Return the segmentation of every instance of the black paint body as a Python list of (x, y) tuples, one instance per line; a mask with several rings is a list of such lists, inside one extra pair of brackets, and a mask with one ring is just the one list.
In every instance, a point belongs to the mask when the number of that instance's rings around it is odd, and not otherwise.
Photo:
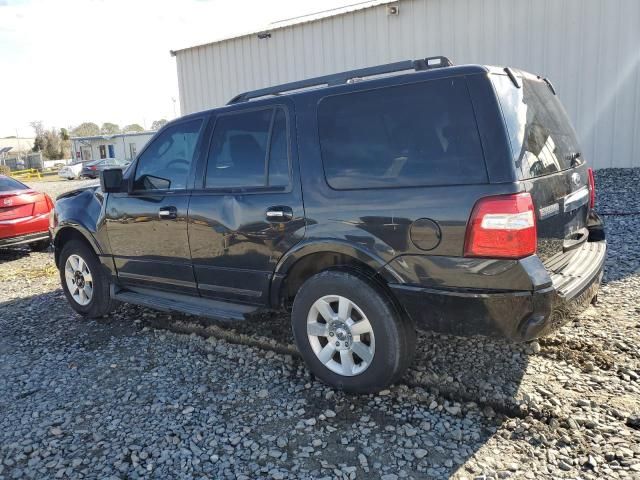
[[(462, 335), (473, 334), (501, 335), (520, 342), (538, 336), (552, 321), (554, 308), (597, 291), (605, 253), (582, 259), (592, 265), (589, 281), (578, 289), (555, 289), (549, 259), (565, 256), (566, 224), (580, 216), (578, 227), (590, 227), (590, 241), (604, 242), (601, 223), (593, 211), (587, 226), (588, 205), (544, 221), (538, 218), (539, 254), (518, 260), (465, 258), (463, 254), (466, 227), (474, 205), (481, 197), (530, 191), (538, 210), (571, 194), (570, 176), (577, 171), (585, 185), (587, 178), (586, 165), (525, 181), (519, 176), (509, 138), (508, 128), (490, 78), (492, 69), (481, 66), (461, 66), (412, 73), (236, 104), (184, 117), (169, 125), (199, 117), (205, 121), (197, 144), (186, 190), (151, 194), (132, 191), (135, 162), (125, 171), (122, 192), (103, 194), (98, 187), (61, 196), (56, 203), (56, 225), (52, 228), (57, 254), (70, 229), (76, 230), (93, 246), (116, 285), (123, 288), (141, 287), (170, 293), (268, 307), (280, 306), (289, 273), (306, 256), (330, 251), (349, 259), (386, 283), (396, 299), (420, 327)], [(487, 181), (482, 184), (339, 190), (331, 188), (325, 177), (318, 135), (318, 105), (326, 96), (453, 77), (466, 81), (481, 142)], [(286, 109), (291, 183), (286, 187), (208, 190), (203, 187), (208, 147), (217, 116), (236, 111), (271, 105)], [(293, 217), (284, 222), (266, 218), (267, 209), (282, 206), (289, 207)], [(170, 207), (176, 209), (171, 218), (159, 217), (159, 210)]]

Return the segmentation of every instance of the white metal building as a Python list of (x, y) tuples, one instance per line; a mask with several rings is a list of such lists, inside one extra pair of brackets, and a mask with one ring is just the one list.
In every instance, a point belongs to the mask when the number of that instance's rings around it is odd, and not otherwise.
[(71, 137), (71, 152), (76, 161), (86, 161), (110, 158), (122, 160), (133, 160), (136, 156), (156, 132), (154, 131), (141, 132), (81, 137)]
[(616, 167), (640, 167), (640, 0), (411, 0), (389, 1), (379, 0), (274, 23), (261, 31), (176, 50), (181, 109), (186, 114), (222, 105), (240, 92), (320, 75), (396, 61), (438, 55), (446, 55), (456, 64), (473, 63), (511, 66), (544, 75), (552, 81), (578, 132), (586, 158), (597, 168)]

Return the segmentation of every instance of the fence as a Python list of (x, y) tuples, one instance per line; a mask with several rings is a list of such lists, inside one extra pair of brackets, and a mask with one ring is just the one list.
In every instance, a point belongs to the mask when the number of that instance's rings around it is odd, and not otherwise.
[(17, 156), (4, 158), (0, 163), (9, 167), (13, 171), (29, 169), (34, 169), (40, 171), (42, 171), (44, 167), (43, 157), (41, 152), (36, 152), (32, 153), (28, 153)]

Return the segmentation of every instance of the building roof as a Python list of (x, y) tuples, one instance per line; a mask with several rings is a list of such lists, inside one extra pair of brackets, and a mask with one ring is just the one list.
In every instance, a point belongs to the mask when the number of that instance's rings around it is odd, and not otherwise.
[(21, 152), (30, 151), (34, 144), (35, 138), (31, 137), (8, 137), (4, 138), (0, 138), (0, 149), (2, 149), (10, 147), (11, 153), (16, 153)]
[(156, 130), (147, 130), (149, 131), (137, 132), (133, 132), (121, 133), (110, 135), (101, 135), (78, 137), (70, 137), (71, 140), (110, 140), (116, 138), (136, 136), (145, 135), (152, 135), (156, 133)]
[(243, 37), (263, 33), (270, 33), (277, 30), (292, 26), (316, 21), (378, 6), (393, 3), (399, 3), (399, 0), (369, 0), (350, 4), (345, 6), (304, 15), (276, 21), (268, 24), (263, 28), (240, 32), (236, 34), (215, 39), (209, 42), (189, 46), (185, 46), (169, 51), (173, 57), (179, 52), (191, 49), (224, 42)]

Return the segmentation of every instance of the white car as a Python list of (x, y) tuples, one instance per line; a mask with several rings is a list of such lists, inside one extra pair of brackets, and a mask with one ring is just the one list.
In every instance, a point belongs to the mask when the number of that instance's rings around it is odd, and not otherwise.
[(69, 179), (67, 180), (78, 179), (81, 171), (83, 167), (83, 162), (77, 162), (77, 163), (65, 166), (60, 169), (58, 173), (59, 177)]

